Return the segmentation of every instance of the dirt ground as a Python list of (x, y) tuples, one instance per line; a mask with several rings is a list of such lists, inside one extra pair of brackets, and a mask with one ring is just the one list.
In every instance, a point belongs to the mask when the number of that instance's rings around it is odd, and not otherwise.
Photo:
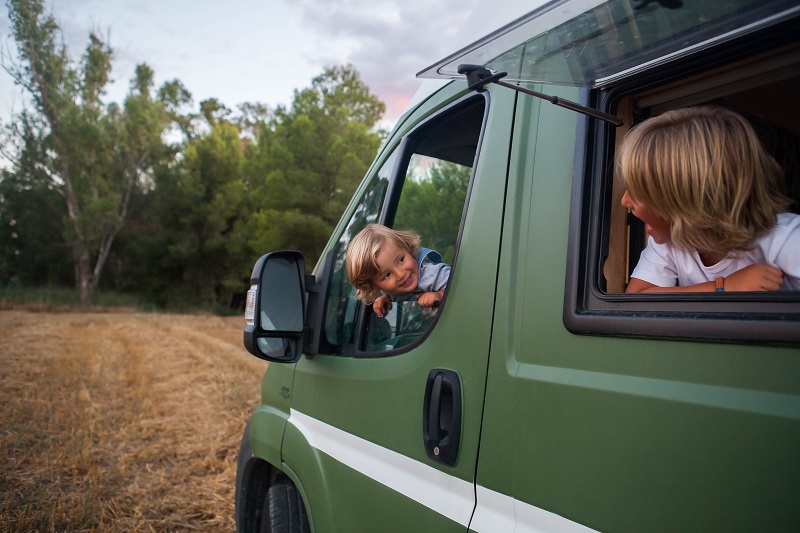
[(239, 440), (247, 418), (259, 401), (260, 381), (267, 364), (247, 354), (242, 345), (243, 318), (139, 313), (52, 313), (5, 310), (0, 312), (0, 532), (90, 531), (234, 531), (235, 474)]

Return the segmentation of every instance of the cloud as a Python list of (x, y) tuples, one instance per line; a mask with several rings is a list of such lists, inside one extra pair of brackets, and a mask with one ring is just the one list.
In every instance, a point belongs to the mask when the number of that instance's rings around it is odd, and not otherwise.
[[(422, 0), (330, 0), (324, 3), (317, 0), (302, 0), (291, 4), (301, 11), (303, 21), (315, 30), (320, 50), (312, 59), (322, 65), (349, 63), (353, 64), (372, 91), (387, 103), (387, 119), (392, 121), (397, 118), (419, 85), (415, 73), (453, 51), (448, 48), (478, 0), (444, 0), (437, 2)], [(325, 42), (339, 43), (336, 48), (323, 46)]]
[[(90, 30), (98, 33), (114, 49), (112, 84), (108, 87), (107, 100), (121, 102), (127, 93), (136, 65), (146, 63), (155, 71), (156, 85), (177, 78), (192, 92), (195, 102), (214, 96), (232, 109), (242, 102), (261, 102), (270, 106), (291, 104), (292, 91), (305, 88), (327, 66), (353, 64), (372, 91), (388, 105), (383, 125), (389, 126), (400, 116), (419, 85), (415, 73), (453, 51), (450, 43), (478, 0), (272, 0), (174, 0), (156, 3), (146, 0), (48, 0), (46, 9), (56, 17), (71, 56), (78, 60), (85, 50)], [(0, 117), (6, 112), (13, 95), (10, 80), (0, 71)], [(13, 40), (9, 35), (7, 17), (0, 17), (0, 31), (6, 38), (3, 47), (13, 52)]]

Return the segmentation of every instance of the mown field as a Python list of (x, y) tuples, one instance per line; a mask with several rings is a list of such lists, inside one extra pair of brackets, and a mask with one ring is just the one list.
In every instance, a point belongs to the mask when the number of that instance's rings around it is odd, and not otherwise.
[(241, 339), (243, 318), (125, 312), (97, 313), (2, 310), (0, 314), (0, 528), (3, 532), (92, 531), (234, 531), (234, 483), (239, 440), (247, 418), (258, 402), (261, 380), (266, 364), (245, 353)]

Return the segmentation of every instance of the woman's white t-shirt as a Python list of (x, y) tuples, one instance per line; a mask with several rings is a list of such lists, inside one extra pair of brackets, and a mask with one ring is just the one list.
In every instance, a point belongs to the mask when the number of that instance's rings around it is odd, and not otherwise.
[(703, 264), (698, 253), (677, 248), (670, 243), (658, 244), (651, 238), (631, 276), (661, 287), (688, 286), (714, 280), (718, 277), (728, 276), (745, 267), (754, 264), (768, 264), (781, 270), (785, 274), (781, 290), (796, 291), (800, 290), (800, 215), (789, 213), (778, 214), (776, 225), (757, 239), (752, 249), (737, 251), (716, 264), (708, 267)]

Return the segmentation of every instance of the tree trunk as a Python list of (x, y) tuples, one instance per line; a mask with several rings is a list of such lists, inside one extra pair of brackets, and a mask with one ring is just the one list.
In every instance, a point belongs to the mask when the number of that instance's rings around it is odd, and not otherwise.
[(79, 245), (72, 245), (80, 248), (75, 251), (76, 263), (76, 269), (78, 276), (76, 280), (77, 289), (80, 295), (80, 299), (81, 305), (87, 305), (93, 292), (91, 261), (91, 255), (88, 249)]

